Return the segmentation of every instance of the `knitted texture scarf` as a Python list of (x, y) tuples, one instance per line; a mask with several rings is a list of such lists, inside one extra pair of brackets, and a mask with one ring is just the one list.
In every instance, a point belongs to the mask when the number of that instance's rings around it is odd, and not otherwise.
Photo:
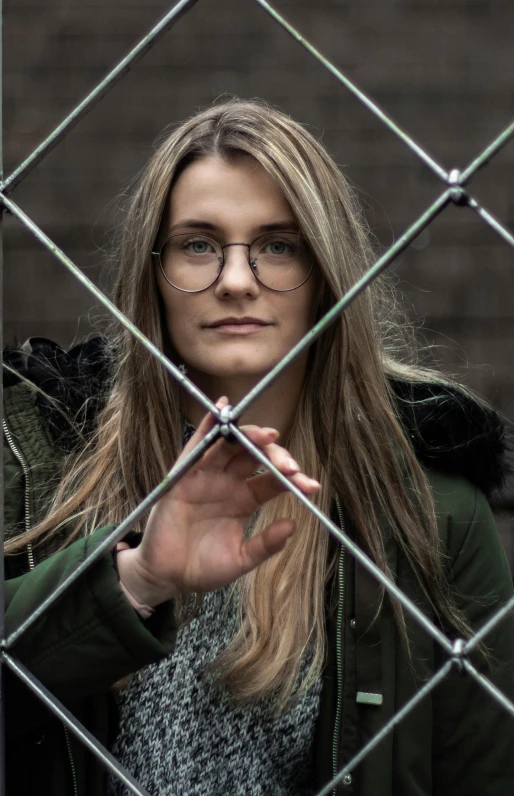
[[(283, 715), (273, 714), (271, 700), (241, 706), (235, 705), (217, 685), (207, 668), (232, 638), (238, 617), (231, 586), (205, 595), (201, 610), (197, 618), (179, 632), (174, 652), (169, 658), (140, 670), (116, 696), (120, 714), (120, 729), (113, 748), (114, 755), (149, 793), (156, 796), (191, 796), (209, 794), (267, 796), (306, 796), (317, 792), (314, 776), (313, 743), (315, 725), (320, 706), (321, 678)], [(128, 796), (129, 790), (110, 774), (108, 796)]]

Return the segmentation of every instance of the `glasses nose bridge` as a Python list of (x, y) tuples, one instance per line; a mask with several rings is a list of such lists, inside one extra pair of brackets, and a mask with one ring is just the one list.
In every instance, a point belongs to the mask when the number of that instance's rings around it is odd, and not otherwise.
[(251, 244), (243, 242), (231, 242), (221, 246), (222, 252), (222, 258), (223, 268), (226, 264), (228, 255), (226, 254), (226, 250), (230, 247), (239, 246), (243, 246), (247, 249), (246, 256), (248, 265), (251, 270), (251, 263), (250, 256)]

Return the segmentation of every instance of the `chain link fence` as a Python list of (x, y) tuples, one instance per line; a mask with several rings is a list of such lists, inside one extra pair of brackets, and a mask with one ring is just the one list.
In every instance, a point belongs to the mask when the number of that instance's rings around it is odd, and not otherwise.
[[(505, 129), (462, 170), (445, 168), (437, 162), (332, 63), (327, 59), (265, 0), (255, 0), (270, 17), (270, 24), (279, 25), (332, 74), (345, 90), (349, 91), (373, 114), (396, 135), (441, 182), (442, 186), (439, 196), (287, 355), (235, 406), (220, 410), (121, 313), (72, 261), (34, 222), (11, 197), (13, 191), (35, 167), (111, 89), (166, 33), (199, 0), (180, 0), (165, 16), (94, 89), (29, 157), (2, 182), (0, 196), (3, 210), (10, 213), (79, 280), (102, 305), (125, 326), (174, 379), (209, 412), (216, 416), (216, 425), (203, 440), (146, 498), (30, 616), (6, 638), (2, 606), (0, 633), (3, 665), (9, 667), (106, 767), (115, 773), (131, 792), (142, 796), (147, 793), (77, 719), (45, 687), (12, 653), (14, 645), (96, 560), (112, 549), (161, 496), (174, 485), (220, 436), (232, 435), (289, 490), (313, 512), (324, 527), (402, 606), (447, 655), (446, 662), (367, 744), (354, 756), (320, 792), (319, 796), (328, 796), (338, 784), (351, 782), (354, 769), (445, 677), (454, 666), (477, 683), (514, 719), (514, 704), (485, 676), (478, 672), (470, 660), (470, 654), (514, 608), (514, 597), (493, 615), (471, 639), (451, 641), (367, 556), (352, 540), (277, 470), (260, 450), (238, 428), (238, 421), (243, 413), (291, 363), (305, 351), (395, 259), (440, 214), (451, 205), (476, 214), (508, 245), (514, 248), (514, 235), (471, 194), (469, 188), (473, 178), (508, 142), (514, 134), (514, 122)], [(0, 792), (5, 793), (5, 783)]]

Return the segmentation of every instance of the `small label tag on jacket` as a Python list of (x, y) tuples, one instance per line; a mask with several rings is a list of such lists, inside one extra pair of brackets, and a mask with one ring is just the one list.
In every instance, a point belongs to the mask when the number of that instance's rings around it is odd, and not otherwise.
[(359, 691), (356, 696), (356, 702), (363, 704), (375, 705), (380, 706), (383, 702), (383, 698), (382, 694)]

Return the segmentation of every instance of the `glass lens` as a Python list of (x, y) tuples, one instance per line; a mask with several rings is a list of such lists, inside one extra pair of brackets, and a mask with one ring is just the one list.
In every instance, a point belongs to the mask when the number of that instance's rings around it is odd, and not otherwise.
[(177, 288), (186, 291), (198, 291), (209, 287), (216, 279), (220, 271), (223, 255), (221, 247), (217, 242), (206, 236), (193, 233), (184, 233), (171, 236), (162, 246), (160, 254), (161, 267), (168, 281)]
[(312, 270), (314, 259), (312, 253), (306, 243), (298, 233), (273, 232), (258, 238), (252, 245), (250, 251), (250, 259), (253, 271), (260, 282), (269, 288), (277, 290), (290, 290), (298, 287), (305, 282)]

